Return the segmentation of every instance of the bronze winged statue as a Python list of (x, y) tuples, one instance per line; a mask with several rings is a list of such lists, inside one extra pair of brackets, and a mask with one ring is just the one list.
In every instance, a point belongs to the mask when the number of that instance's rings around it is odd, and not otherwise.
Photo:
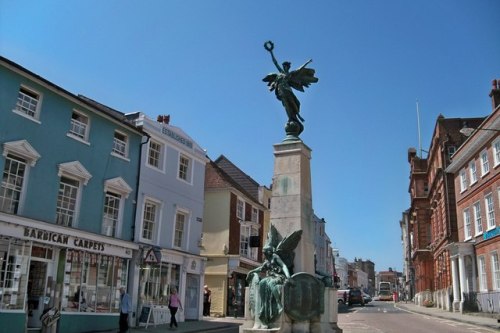
[[(290, 278), (293, 273), (293, 269), (294, 251), (298, 244), (301, 238), (302, 230), (296, 231), (279, 241), (279, 236), (275, 226), (271, 224), (266, 243), (263, 248), (263, 252), (265, 260), (263, 264), (257, 268), (249, 272), (247, 276), (247, 281), (250, 285), (251, 293), (257, 293), (253, 299), (258, 299), (258, 302), (250, 302), (250, 306), (253, 310), (255, 317), (255, 324), (254, 328), (268, 328), (269, 324), (275, 321), (283, 311), (282, 296), (282, 287)], [(260, 274), (264, 274), (261, 278)]]
[(300, 115), (300, 103), (291, 88), (304, 92), (304, 87), (309, 87), (311, 83), (315, 83), (319, 81), (314, 75), (316, 70), (305, 67), (313, 61), (311, 59), (297, 69), (290, 71), (291, 63), (287, 61), (283, 62), (282, 67), (278, 64), (273, 52), (274, 45), (271, 41), (267, 41), (264, 45), (265, 49), (271, 54), (272, 60), (279, 73), (272, 73), (267, 75), (263, 80), (269, 86), (269, 90), (275, 92), (277, 99), (281, 101), (284, 107), (288, 117), (288, 121), (285, 127), (287, 135), (287, 140), (299, 140), (298, 136), (302, 133), (304, 127), (302, 123), (304, 120)]

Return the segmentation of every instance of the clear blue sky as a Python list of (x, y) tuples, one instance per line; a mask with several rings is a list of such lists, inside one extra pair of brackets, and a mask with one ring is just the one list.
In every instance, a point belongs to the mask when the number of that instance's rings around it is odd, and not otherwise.
[(319, 81), (304, 93), (296, 92), (302, 104), (301, 114), (306, 120), (302, 139), (312, 150), (312, 186), (314, 212), (327, 221), (327, 232), (340, 253), (349, 260), (359, 257), (373, 260), (377, 271), (391, 267), (402, 270), (402, 255), (399, 224), (402, 212), (409, 207), (407, 148), (418, 146), (415, 100), (419, 99), (423, 148), (427, 150), (437, 116), (441, 113), (448, 118), (485, 116), (491, 112), (489, 93), (492, 79), (500, 77), (500, 1), (494, 0), (300, 1), (224, 1), (220, 0), (138, 1), (116, 0), (48, 1), (0, 0), (0, 54), (73, 93), (85, 95), (123, 112), (142, 111), (154, 119), (159, 114), (171, 114), (171, 124), (181, 127), (215, 159), (222, 153), (262, 185), (270, 185), (273, 171), (273, 146), (284, 138), (285, 111), (261, 80), (266, 74), (276, 71), (263, 45), (266, 40), (274, 41), (277, 61), (291, 61), (294, 69), (311, 58)]

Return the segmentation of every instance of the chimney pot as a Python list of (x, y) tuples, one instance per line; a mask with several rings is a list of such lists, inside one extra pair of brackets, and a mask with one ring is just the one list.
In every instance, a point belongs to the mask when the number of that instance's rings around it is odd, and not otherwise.
[(497, 109), (496, 108), (500, 106), (500, 80), (496, 79), (492, 80), (492, 89), (489, 95), (490, 96), (492, 101), (493, 111)]

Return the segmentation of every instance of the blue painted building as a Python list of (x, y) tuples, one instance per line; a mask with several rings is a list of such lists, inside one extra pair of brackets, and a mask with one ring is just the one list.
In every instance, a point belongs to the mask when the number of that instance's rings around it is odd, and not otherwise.
[[(168, 308), (168, 296), (171, 289), (177, 288), (185, 310), (178, 313), (178, 321), (202, 319), (202, 304), (205, 258), (200, 255), (200, 248), (202, 241), (204, 198), (205, 166), (208, 161), (205, 151), (186, 133), (180, 128), (169, 124), (170, 116), (159, 116), (156, 122), (142, 113), (133, 113), (126, 116), (147, 134), (142, 151), (139, 192), (137, 199), (137, 208), (135, 238), (141, 248), (134, 264), (133, 300), (136, 304), (138, 313), (142, 313), (143, 306), (153, 307), (156, 313), (164, 311), (164, 322), (169, 321)], [(139, 326), (146, 323), (139, 321)]]
[(143, 133), (125, 118), (123, 114), (87, 98), (73, 94), (5, 58), (0, 57), (0, 169), (3, 173), (0, 188), (0, 321), (5, 332), (36, 331), (43, 326), (40, 317), (44, 309), (57, 307), (61, 315), (57, 323), (59, 332), (67, 333), (118, 328), (119, 287), (130, 287), (128, 274), (130, 261), (138, 246), (133, 242), (141, 142)]

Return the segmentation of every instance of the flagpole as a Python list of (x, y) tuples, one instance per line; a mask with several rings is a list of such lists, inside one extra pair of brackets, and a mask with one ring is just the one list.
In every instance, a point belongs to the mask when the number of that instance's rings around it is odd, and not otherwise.
[(421, 139), (420, 122), (420, 118), (419, 107), (418, 98), (416, 101), (417, 125), (418, 135), (419, 153), (419, 157), (422, 158), (422, 150)]

